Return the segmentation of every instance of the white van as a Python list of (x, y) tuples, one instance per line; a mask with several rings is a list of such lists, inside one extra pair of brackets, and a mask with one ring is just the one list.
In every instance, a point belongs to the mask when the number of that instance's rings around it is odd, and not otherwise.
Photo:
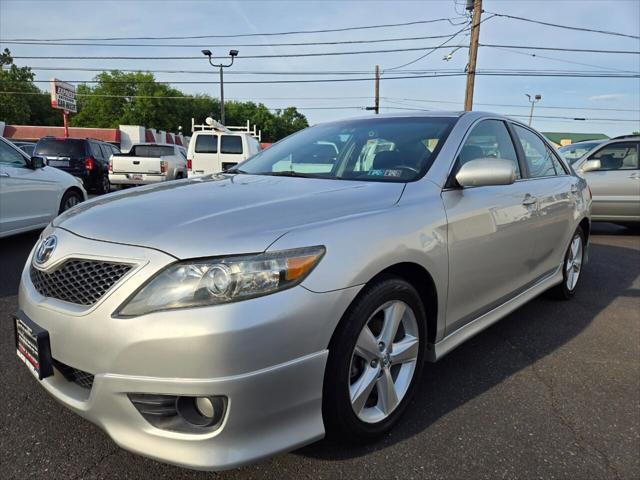
[(259, 140), (260, 136), (254, 125), (253, 131), (249, 129), (249, 121), (246, 127), (226, 127), (207, 117), (207, 125), (192, 125), (192, 135), (187, 152), (187, 173), (189, 178), (214, 173), (225, 171), (259, 152), (261, 148)]

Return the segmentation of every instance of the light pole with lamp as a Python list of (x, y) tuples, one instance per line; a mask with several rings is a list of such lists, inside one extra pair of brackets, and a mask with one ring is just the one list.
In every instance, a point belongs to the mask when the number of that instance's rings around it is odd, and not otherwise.
[(231, 62), (228, 64), (214, 64), (212, 61), (212, 52), (209, 50), (202, 50), (203, 54), (208, 57), (209, 63), (214, 67), (219, 68), (220, 74), (220, 120), (223, 125), (225, 124), (224, 92), (223, 79), (223, 68), (229, 67), (233, 65), (234, 59), (238, 54), (238, 50), (230, 50), (229, 55), (231, 58)]
[(536, 94), (534, 98), (532, 99), (531, 95), (527, 94), (525, 94), (528, 98), (528, 99), (531, 104), (530, 114), (529, 119), (529, 126), (531, 126), (532, 122), (533, 115), (535, 103), (536, 103), (542, 99), (540, 98), (542, 98), (540, 94)]

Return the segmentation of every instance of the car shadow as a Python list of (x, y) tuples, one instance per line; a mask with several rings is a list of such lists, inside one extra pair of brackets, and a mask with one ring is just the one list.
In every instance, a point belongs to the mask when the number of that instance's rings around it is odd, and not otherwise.
[[(638, 249), (597, 244), (592, 244), (589, 264), (584, 271), (575, 297), (569, 301), (559, 301), (548, 298), (544, 294), (525, 305), (456, 349), (438, 362), (426, 364), (420, 385), (399, 423), (386, 435), (373, 443), (349, 444), (348, 449), (341, 440), (326, 439), (293, 452), (297, 455), (327, 460), (341, 460), (359, 457), (406, 440), (424, 431), (452, 411), (495, 387), (513, 375), (535, 363), (581, 334), (598, 315), (616, 298), (627, 296), (636, 297), (639, 292), (631, 286), (639, 274), (639, 269), (620, 268), (625, 265), (638, 264)], [(615, 278), (617, 282), (602, 282), (601, 278)]]

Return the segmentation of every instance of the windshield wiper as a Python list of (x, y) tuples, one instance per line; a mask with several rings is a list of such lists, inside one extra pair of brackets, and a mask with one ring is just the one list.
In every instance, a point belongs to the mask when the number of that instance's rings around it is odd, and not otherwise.
[(280, 176), (287, 177), (313, 178), (328, 178), (324, 177), (318, 175), (292, 171), (279, 171), (277, 172), (267, 172), (259, 173), (258, 175)]
[(231, 168), (223, 172), (224, 173), (244, 174), (248, 174), (250, 173), (241, 169), (235, 168)]

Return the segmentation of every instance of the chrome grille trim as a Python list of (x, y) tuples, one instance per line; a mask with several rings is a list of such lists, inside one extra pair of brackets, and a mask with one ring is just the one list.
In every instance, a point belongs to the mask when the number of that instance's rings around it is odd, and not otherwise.
[(108, 291), (128, 272), (132, 269), (134, 265), (111, 262), (83, 259), (69, 259), (50, 272), (43, 271), (31, 266), (30, 273), (31, 280), (36, 290), (43, 296), (53, 298), (71, 303), (87, 306), (94, 305)]

